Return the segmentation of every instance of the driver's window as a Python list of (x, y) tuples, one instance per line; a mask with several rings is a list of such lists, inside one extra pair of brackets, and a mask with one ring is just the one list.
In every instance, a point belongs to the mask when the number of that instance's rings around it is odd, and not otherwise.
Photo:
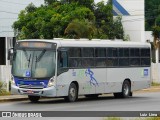
[(65, 51), (60, 51), (59, 54), (59, 65), (57, 65), (61, 68), (67, 68), (68, 66), (68, 59), (67, 52)]

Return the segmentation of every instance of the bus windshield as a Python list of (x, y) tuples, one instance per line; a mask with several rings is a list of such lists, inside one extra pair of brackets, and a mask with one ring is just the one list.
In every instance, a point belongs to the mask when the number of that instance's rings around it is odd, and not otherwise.
[(41, 49), (36, 50), (26, 49), (18, 49), (14, 52), (12, 68), (12, 73), (14, 76), (21, 77), (39, 78), (47, 78), (51, 77), (55, 75), (55, 61), (56, 63), (55, 56), (55, 51), (51, 50)]

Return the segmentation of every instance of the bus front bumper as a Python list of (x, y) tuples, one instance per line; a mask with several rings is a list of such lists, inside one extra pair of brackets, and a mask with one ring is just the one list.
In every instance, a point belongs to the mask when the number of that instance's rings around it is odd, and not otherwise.
[(41, 89), (25, 89), (27, 88), (23, 89), (25, 88), (20, 88), (14, 85), (12, 85), (11, 88), (11, 94), (15, 94), (18, 95), (16, 94), (23, 95), (29, 95), (38, 96), (51, 97), (55, 97), (56, 95), (56, 90), (55, 86), (50, 87)]

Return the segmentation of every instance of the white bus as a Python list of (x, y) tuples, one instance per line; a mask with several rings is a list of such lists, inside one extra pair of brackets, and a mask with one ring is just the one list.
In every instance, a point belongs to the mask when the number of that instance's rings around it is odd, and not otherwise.
[(149, 43), (127, 42), (120, 41), (100, 40), (94, 40), (90, 41), (84, 40), (75, 40), (71, 39), (69, 40), (65, 39), (61, 40), (57, 39), (51, 40), (41, 40), (35, 39), (33, 40), (21, 40), (17, 42), (13, 50), (13, 53), (10, 58), (12, 58), (12, 70), (11, 93), (14, 94), (28, 95), (29, 100), (32, 102), (38, 102), (41, 96), (50, 97), (64, 97), (68, 101), (73, 102), (77, 100), (78, 96), (83, 95), (87, 97), (96, 97), (104, 93), (113, 93), (115, 97), (126, 98), (132, 95), (132, 91), (150, 87), (151, 83), (151, 58), (150, 45)]

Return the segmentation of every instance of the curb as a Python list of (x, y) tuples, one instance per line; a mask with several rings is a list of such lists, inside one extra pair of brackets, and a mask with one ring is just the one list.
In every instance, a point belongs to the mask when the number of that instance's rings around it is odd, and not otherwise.
[[(28, 100), (28, 97), (24, 96), (25, 97), (21, 96), (23, 97), (15, 97), (17, 96), (10, 98), (8, 97), (10, 96), (3, 96), (3, 99), (2, 97), (1, 99), (2, 96), (0, 96), (0, 103), (1, 102), (15, 101), (21, 101)], [(8, 98), (5, 98), (6, 97)]]

